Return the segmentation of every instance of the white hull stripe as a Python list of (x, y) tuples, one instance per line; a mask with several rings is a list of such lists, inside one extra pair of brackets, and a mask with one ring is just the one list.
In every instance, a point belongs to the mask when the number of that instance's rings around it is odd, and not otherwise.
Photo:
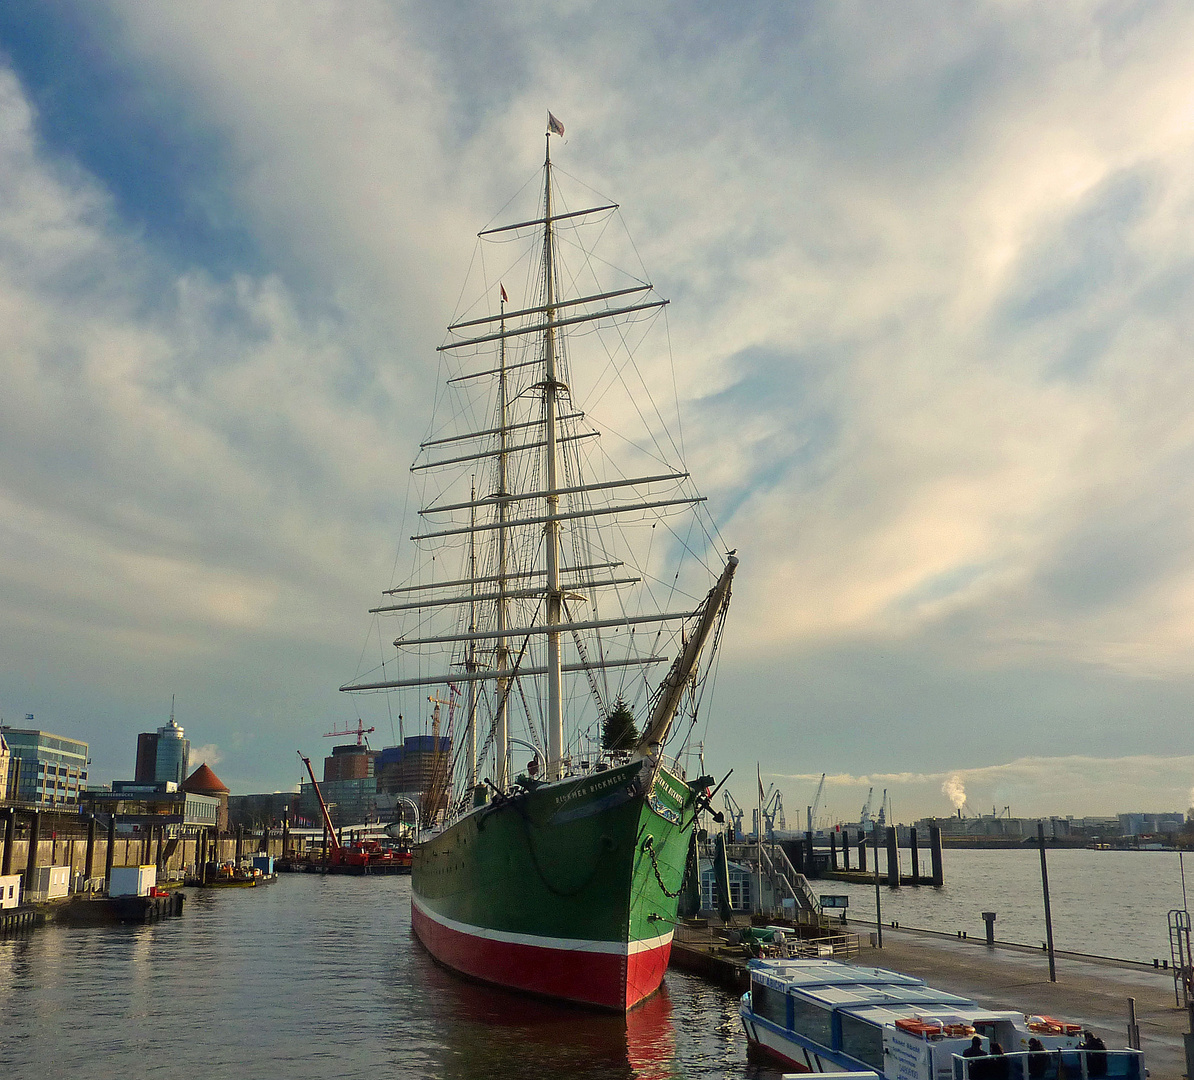
[(564, 938), (506, 932), (477, 926), (453, 920), (431, 910), (412, 893), (411, 902), (423, 916), (452, 931), (471, 936), (504, 943), (559, 950), (622, 955), (631, 955), (660, 948), (670, 943), (674, 932), (670, 931), (655, 938), (625, 942)]

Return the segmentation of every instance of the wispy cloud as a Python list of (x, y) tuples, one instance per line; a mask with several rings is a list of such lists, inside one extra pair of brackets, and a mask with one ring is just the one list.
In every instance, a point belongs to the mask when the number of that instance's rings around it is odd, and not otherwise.
[[(0, 624), (16, 644), (1, 691), (14, 702), (52, 695), (60, 717), (133, 716), (187, 678), (211, 736), (228, 747), (237, 773), (274, 788), (290, 767), (259, 750), (339, 714), (334, 687), (355, 670), (370, 593), (388, 583), (402, 526), (405, 472), (435, 394), (433, 356), (480, 226), (535, 172), (548, 105), (569, 124), (560, 167), (620, 200), (644, 261), (672, 305), (669, 327), (690, 469), (722, 512), (722, 532), (743, 557), (721, 678), (735, 691), (708, 737), (711, 758), (777, 757), (776, 768), (859, 769), (935, 808), (955, 773), (973, 802), (1187, 800), (1188, 717), (1194, 668), (1193, 372), (1186, 356), (1194, 307), (1194, 134), (1187, 92), (1194, 14), (1177, 7), (971, 7), (963, 20), (934, 6), (759, 7), (743, 18), (713, 6), (563, 10), (554, 4), (420, 11), (367, 2), (311, 8), (214, 2), (194, 7), (117, 3), (86, 27), (120, 69), (147, 122), (179, 141), (179, 161), (204, 159), (152, 213), (138, 214), (118, 141), (103, 162), (71, 144), (69, 126), (39, 122), (38, 61), (0, 69), (0, 456)], [(952, 768), (1037, 745), (1042, 730), (1060, 747), (1088, 746), (1107, 758), (1057, 758), (1047, 767)], [(133, 723), (117, 718), (93, 738), (118, 775)], [(645, 381), (671, 388), (666, 356), (647, 354)], [(51, 678), (67, 640), (78, 682)], [(179, 239), (187, 213), (207, 229), (202, 243)], [(993, 686), (1008, 699), (993, 731)], [(234, 232), (235, 253), (212, 248)]]

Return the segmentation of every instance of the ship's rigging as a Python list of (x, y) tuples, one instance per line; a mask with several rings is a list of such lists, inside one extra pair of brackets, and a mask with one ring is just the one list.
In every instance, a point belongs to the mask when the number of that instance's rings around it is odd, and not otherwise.
[[(533, 753), (546, 781), (599, 766), (601, 722), (617, 701), (630, 703), (644, 728), (639, 754), (675, 753), (689, 731), (672, 720), (695, 685), (702, 649), (719, 635), (736, 558), (726, 555), (655, 401), (671, 373), (665, 349), (644, 345), (667, 305), (645, 278), (614, 270), (595, 242), (609, 241), (619, 208), (611, 202), (574, 210), (565, 205), (548, 140), (538, 214), (517, 223), (485, 229), (478, 235), (482, 257), (495, 244), (503, 257), (496, 279), (485, 280), (472, 307), (453, 320), (440, 350), (452, 409), (410, 469), (423, 492), (412, 573), (371, 612), (403, 620), (392, 657), (342, 690), (411, 692), (447, 686), (465, 694), (461, 731), (455, 732), (454, 778), (466, 796), (482, 780), (500, 793), (514, 781), (509, 758), (517, 746)], [(628, 476), (617, 471), (593, 421), (600, 412), (604, 429), (620, 433), (619, 462), (629, 462)], [(507, 301), (522, 262), (523, 303)], [(650, 671), (670, 661), (663, 683), (651, 690)], [(585, 352), (584, 375), (572, 370), (575, 350)], [(649, 374), (635, 366), (635, 356), (646, 346)], [(630, 392), (624, 406), (613, 403), (616, 388)]]

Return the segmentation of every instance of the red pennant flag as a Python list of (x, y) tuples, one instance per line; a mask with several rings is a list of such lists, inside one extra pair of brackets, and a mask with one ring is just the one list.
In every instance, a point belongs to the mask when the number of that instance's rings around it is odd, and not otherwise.
[(508, 297), (503, 285), (499, 283), (500, 295), (501, 299), (503, 303), (508, 302)]

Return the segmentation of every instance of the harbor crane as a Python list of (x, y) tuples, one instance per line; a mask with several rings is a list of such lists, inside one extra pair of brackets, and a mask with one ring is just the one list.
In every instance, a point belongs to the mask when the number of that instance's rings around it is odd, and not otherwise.
[(738, 804), (728, 789), (724, 789), (723, 795), (726, 812), (730, 817), (735, 838), (743, 836), (742, 825), (745, 812)]
[(762, 815), (769, 839), (773, 838), (777, 818), (780, 830), (786, 830), (786, 821), (783, 806), (782, 796), (776, 785), (772, 783), (761, 806)]
[(872, 805), (873, 801), (874, 787), (869, 788), (867, 799), (860, 813), (860, 824), (864, 832), (870, 831), (872, 827)]
[(815, 795), (813, 804), (807, 807), (807, 831), (810, 833), (814, 832), (814, 824), (825, 784), (826, 774), (823, 772)]

